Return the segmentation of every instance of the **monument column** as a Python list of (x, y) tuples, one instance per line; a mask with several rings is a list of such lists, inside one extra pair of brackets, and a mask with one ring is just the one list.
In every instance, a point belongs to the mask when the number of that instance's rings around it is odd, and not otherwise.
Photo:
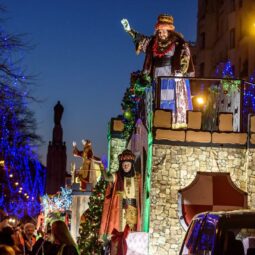
[(63, 130), (61, 124), (61, 120), (64, 109), (59, 100), (54, 109), (54, 124), (52, 141), (50, 141), (48, 146), (47, 163), (47, 167), (46, 190), (46, 194), (54, 194), (60, 191), (60, 187), (65, 187), (65, 178), (67, 174), (66, 171), (66, 163), (67, 159), (66, 152), (66, 146), (64, 141), (63, 143)]

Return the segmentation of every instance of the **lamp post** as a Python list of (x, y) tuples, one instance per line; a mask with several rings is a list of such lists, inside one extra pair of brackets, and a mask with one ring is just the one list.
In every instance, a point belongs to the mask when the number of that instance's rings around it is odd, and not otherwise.
[(205, 105), (206, 101), (206, 97), (203, 95), (197, 95), (193, 97), (192, 101), (194, 110), (204, 111), (203, 110), (203, 109)]

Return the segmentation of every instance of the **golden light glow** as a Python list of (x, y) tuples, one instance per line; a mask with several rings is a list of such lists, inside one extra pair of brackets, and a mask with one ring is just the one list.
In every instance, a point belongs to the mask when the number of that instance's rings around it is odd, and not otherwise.
[(20, 184), (17, 182), (15, 182), (15, 186), (18, 186)]
[(203, 97), (200, 96), (196, 98), (196, 101), (198, 105), (204, 105), (205, 101)]
[(255, 22), (253, 22), (250, 30), (252, 30), (250, 32), (252, 33), (250, 34), (254, 36), (255, 34)]
[(5, 161), (4, 160), (0, 160), (0, 166), (4, 167), (4, 163)]
[(15, 224), (16, 220), (15, 218), (9, 218), (9, 223), (13, 225)]

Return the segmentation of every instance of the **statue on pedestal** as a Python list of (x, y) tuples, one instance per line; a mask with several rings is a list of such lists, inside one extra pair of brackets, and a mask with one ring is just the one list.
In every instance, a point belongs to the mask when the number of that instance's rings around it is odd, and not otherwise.
[(81, 166), (78, 172), (78, 176), (80, 180), (81, 184), (81, 190), (85, 191), (87, 188), (88, 184), (90, 184), (90, 189), (94, 186), (97, 181), (97, 180), (100, 175), (100, 166), (101, 162), (100, 158), (96, 157), (93, 155), (92, 144), (90, 140), (82, 140), (83, 148), (83, 150), (78, 150), (76, 142), (73, 142), (73, 155), (77, 157), (81, 157), (83, 161)]

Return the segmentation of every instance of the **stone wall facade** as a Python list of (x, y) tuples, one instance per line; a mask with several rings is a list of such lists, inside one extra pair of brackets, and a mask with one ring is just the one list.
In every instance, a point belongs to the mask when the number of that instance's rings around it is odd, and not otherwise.
[(233, 148), (211, 147), (200, 147), (178, 146), (155, 144), (153, 146), (153, 160), (152, 169), (151, 190), (150, 233), (150, 254), (171, 255), (175, 255), (179, 254), (180, 246), (182, 242), (185, 232), (179, 221), (178, 212), (178, 190), (182, 189), (189, 185), (195, 178), (197, 171), (206, 172), (226, 172), (230, 173), (231, 178), (235, 185), (244, 191), (248, 192), (248, 206), (255, 209), (255, 149), (249, 149)]

